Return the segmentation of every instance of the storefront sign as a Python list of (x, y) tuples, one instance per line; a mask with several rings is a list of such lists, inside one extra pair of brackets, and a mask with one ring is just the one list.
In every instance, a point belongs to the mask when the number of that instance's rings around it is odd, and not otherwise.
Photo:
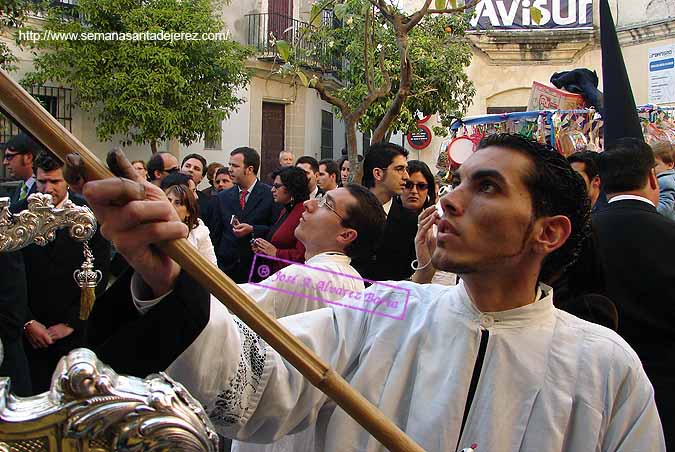
[[(481, 0), (475, 7), (474, 15), (471, 21), (471, 27), (478, 30), (500, 29), (506, 30), (528, 29), (526, 30), (575, 29), (585, 28), (590, 30), (593, 26), (593, 0)], [(533, 13), (532, 8), (536, 8), (537, 12)]]
[(675, 45), (668, 45), (649, 49), (648, 59), (649, 89), (649, 102), (654, 104), (675, 103)]
[(410, 146), (417, 150), (420, 150), (428, 147), (431, 142), (432, 136), (432, 132), (427, 126), (423, 125), (418, 125), (418, 130), (414, 132), (407, 135), (407, 139)]

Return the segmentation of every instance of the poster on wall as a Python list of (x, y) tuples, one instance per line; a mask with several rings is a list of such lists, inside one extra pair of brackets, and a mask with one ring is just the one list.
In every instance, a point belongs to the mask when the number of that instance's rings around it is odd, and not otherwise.
[[(573, 29), (593, 29), (593, 0), (480, 0), (474, 9), (474, 15), (470, 23), (471, 28), (478, 30), (530, 30)], [(542, 17), (533, 17), (531, 7), (536, 8)]]
[(648, 82), (649, 102), (654, 104), (675, 103), (675, 44), (673, 45), (662, 46), (649, 49), (648, 60)]

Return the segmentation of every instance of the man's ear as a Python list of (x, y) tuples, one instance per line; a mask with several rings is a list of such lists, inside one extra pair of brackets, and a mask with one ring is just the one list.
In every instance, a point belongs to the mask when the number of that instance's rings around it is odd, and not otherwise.
[(358, 235), (357, 231), (351, 228), (347, 228), (338, 234), (337, 239), (338, 243), (342, 244), (344, 249), (351, 243), (355, 241)]
[(600, 189), (601, 184), (601, 180), (599, 175), (598, 177), (597, 175), (592, 179), (591, 183), (591, 187), (595, 188)]
[(650, 169), (648, 180), (649, 180), (650, 188), (653, 190), (657, 190), (659, 189), (658, 180), (656, 173), (654, 169), (652, 169), (651, 171)]
[(384, 178), (384, 170), (380, 168), (374, 168), (373, 171), (373, 177), (375, 181), (382, 181)]
[(563, 246), (571, 234), (572, 227), (569, 218), (563, 215), (548, 217), (544, 217), (537, 220), (538, 225), (535, 229), (536, 232), (533, 238), (535, 251), (540, 254), (547, 255)]

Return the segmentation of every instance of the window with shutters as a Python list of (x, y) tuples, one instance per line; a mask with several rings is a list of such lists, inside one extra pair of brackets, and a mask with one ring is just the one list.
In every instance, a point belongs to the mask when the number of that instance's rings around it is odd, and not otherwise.
[(322, 110), (321, 138), (321, 159), (333, 158), (333, 116), (332, 112)]

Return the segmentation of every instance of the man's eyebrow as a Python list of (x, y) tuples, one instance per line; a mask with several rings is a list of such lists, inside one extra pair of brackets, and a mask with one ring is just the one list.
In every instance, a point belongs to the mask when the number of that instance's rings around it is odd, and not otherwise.
[(491, 169), (481, 169), (483, 170), (478, 170), (471, 174), (471, 180), (478, 180), (488, 178), (494, 179), (500, 183), (506, 185), (507, 183), (506, 179), (499, 171)]

